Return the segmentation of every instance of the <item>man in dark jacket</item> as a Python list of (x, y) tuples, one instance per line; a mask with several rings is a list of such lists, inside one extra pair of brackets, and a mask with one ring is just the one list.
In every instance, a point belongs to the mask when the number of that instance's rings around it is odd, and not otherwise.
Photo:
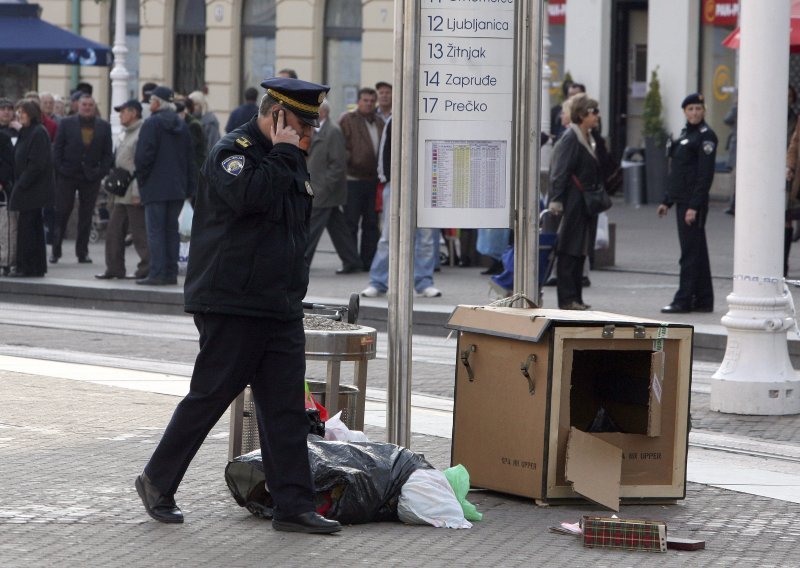
[(75, 246), (75, 252), (79, 263), (91, 263), (88, 253), (88, 246), (91, 224), (101, 180), (108, 173), (113, 161), (113, 152), (110, 123), (96, 116), (96, 104), (91, 95), (81, 94), (78, 103), (78, 113), (62, 120), (57, 132), (53, 148), (54, 160), (57, 176), (54, 232), (50, 262), (55, 264), (62, 255), (62, 243), (66, 228), (73, 209), (76, 191), (79, 199), (77, 235)]
[(148, 285), (170, 285), (177, 284), (179, 245), (178, 218), (185, 199), (195, 194), (196, 167), (192, 155), (192, 140), (186, 123), (177, 115), (174, 100), (174, 93), (169, 87), (159, 86), (152, 91), (150, 99), (151, 116), (144, 123), (141, 129), (135, 155), (135, 165), (141, 200), (144, 206), (150, 264), (149, 274), (146, 278), (137, 280), (137, 284)]
[(310, 266), (323, 231), (327, 228), (334, 247), (344, 267), (360, 267), (361, 263), (358, 251), (350, 237), (350, 232), (342, 210), (347, 200), (346, 161), (346, 152), (344, 139), (340, 129), (329, 117), (330, 108), (326, 100), (319, 107), (320, 126), (314, 134), (310, 146), (307, 166), (311, 176), (315, 194), (310, 221), (309, 238), (305, 253), (306, 262)]
[(708, 210), (709, 193), (713, 180), (718, 139), (715, 134), (704, 121), (705, 108), (703, 94), (696, 93), (687, 96), (681, 105), (688, 120), (678, 140), (670, 145), (671, 166), (664, 200), (657, 210), (658, 216), (663, 217), (672, 205), (676, 205), (677, 226), (681, 252), (680, 263), (680, 284), (672, 303), (661, 309), (662, 313), (712, 312), (714, 299), (705, 227)]
[(192, 233), (192, 247), (185, 287), (185, 311), (193, 313), (200, 335), (200, 352), (196, 361), (189, 394), (179, 404), (159, 444), (135, 485), (148, 513), (159, 522), (182, 523), (184, 518), (173, 498), (186, 469), (212, 427), (247, 384), (252, 385), (267, 483), (275, 505), (273, 529), (309, 533), (330, 533), (340, 530), (340, 523), (323, 518), (315, 512), (306, 438), (310, 427), (304, 408), (305, 341), (302, 304), (308, 284), (308, 268), (303, 258), (313, 195), (303, 153), (318, 117), (318, 107), (329, 87), (297, 80), (276, 78), (261, 83), (267, 90), (256, 118), (222, 138), (212, 151), (201, 173)]
[(248, 122), (257, 114), (259, 109), (256, 103), (258, 96), (258, 92), (255, 88), (251, 87), (245, 90), (244, 95), (245, 102), (233, 110), (226, 125), (226, 133), (230, 133), (231, 131)]

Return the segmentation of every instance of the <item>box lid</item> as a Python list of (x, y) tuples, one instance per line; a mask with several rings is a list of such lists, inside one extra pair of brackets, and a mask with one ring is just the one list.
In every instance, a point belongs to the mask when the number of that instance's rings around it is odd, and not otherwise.
[(622, 459), (622, 450), (615, 446), (590, 434), (571, 427), (567, 445), (566, 466), (566, 479), (572, 483), (575, 492), (598, 504), (615, 511), (619, 511)]
[(598, 311), (576, 311), (535, 308), (520, 308), (492, 306), (459, 305), (453, 311), (445, 327), (456, 330), (482, 333), (515, 339), (537, 342), (552, 323), (567, 323), (571, 325), (609, 323), (661, 326), (667, 325), (677, 327), (681, 325), (660, 321)]

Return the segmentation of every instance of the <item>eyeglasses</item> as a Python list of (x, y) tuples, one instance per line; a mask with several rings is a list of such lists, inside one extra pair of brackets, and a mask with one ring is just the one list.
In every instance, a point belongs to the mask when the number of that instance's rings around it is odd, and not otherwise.
[(587, 109), (587, 115), (589, 114), (598, 115), (600, 114), (600, 110), (596, 108), (591, 108)]

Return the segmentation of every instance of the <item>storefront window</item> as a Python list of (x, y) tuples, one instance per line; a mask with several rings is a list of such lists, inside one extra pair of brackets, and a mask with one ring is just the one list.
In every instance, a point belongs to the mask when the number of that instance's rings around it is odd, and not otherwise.
[(205, 84), (205, 56), (206, 24), (206, 9), (204, 0), (177, 0), (175, 12), (174, 89), (176, 93), (187, 94), (195, 90), (202, 90)]
[(706, 122), (715, 130), (720, 142), (717, 154), (717, 162), (726, 162), (728, 155), (728, 140), (732, 129), (723, 120), (736, 102), (737, 68), (737, 50), (731, 49), (722, 45), (723, 40), (737, 27), (739, 9), (738, 0), (704, 0), (702, 4), (701, 27), (700, 71), (701, 80), (700, 89), (706, 100)]
[(36, 90), (37, 80), (37, 66), (24, 64), (0, 64), (0, 95), (15, 101), (21, 98), (28, 90)]
[(337, 117), (357, 102), (357, 94), (361, 85), (362, 31), (362, 0), (328, 0), (325, 15), (325, 63), (324, 82), (330, 86), (331, 90), (328, 97), (331, 108), (331, 117)]
[[(125, 13), (126, 35), (125, 42), (128, 52), (125, 59), (125, 67), (129, 73), (128, 84), (128, 98), (140, 98), (139, 87), (140, 33), (140, 21), (139, 17), (140, 9), (140, 0), (126, 0), (125, 7)], [(115, 41), (116, 23), (116, 1), (112, 0), (110, 7), (110, 17), (109, 21), (110, 29), (110, 43), (112, 47)]]
[(275, 64), (276, 52), (275, 54), (276, 12), (274, 0), (245, 0), (242, 13), (242, 63), (240, 93), (240, 99), (245, 89), (258, 86), (266, 78), (274, 77), (276, 73)]

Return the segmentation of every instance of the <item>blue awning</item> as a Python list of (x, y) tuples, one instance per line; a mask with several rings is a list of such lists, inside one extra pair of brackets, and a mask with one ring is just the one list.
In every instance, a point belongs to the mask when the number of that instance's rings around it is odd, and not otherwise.
[(44, 21), (39, 18), (41, 10), (37, 4), (0, 4), (0, 64), (14, 63), (21, 64), (52, 64), (110, 66), (113, 61), (113, 55), (109, 47), (84, 38)]

